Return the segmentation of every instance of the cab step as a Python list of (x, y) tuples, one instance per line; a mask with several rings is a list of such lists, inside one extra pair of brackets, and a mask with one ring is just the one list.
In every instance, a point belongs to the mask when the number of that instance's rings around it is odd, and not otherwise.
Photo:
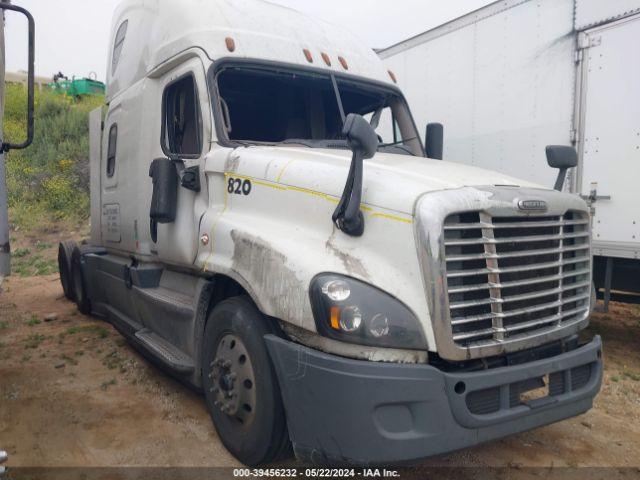
[(164, 363), (171, 369), (181, 373), (192, 373), (195, 369), (193, 359), (179, 350), (171, 344), (153, 332), (147, 329), (143, 329), (135, 333), (135, 336), (142, 346), (146, 349), (154, 356)]
[(179, 316), (183, 318), (191, 318), (194, 313), (194, 300), (192, 296), (167, 288), (161, 286), (154, 288), (143, 288), (133, 287), (140, 300), (145, 301), (157, 308), (163, 309), (167, 314)]

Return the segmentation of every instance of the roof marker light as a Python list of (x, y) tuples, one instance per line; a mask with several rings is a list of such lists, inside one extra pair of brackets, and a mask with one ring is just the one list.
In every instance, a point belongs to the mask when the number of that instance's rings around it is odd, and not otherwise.
[(345, 70), (348, 70), (349, 68), (348, 64), (345, 58), (341, 56), (338, 57), (338, 58), (342, 66)]
[(397, 78), (393, 71), (389, 70), (388, 69), (388, 73), (390, 77), (393, 81), (395, 83), (397, 83)]
[(306, 58), (309, 63), (313, 63), (313, 57), (309, 49), (303, 49), (304, 54)]
[(323, 59), (326, 64), (326, 65), (330, 67), (332, 64), (331, 60), (328, 54), (327, 54), (323, 52), (321, 55)]
[(225, 42), (226, 42), (226, 46), (229, 52), (234, 52), (236, 47), (234, 39), (230, 37), (226, 37)]

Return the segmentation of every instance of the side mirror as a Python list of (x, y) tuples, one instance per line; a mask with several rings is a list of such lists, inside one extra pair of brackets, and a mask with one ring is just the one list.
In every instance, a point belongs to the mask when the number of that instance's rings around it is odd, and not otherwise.
[(562, 191), (568, 169), (578, 166), (578, 157), (575, 148), (568, 146), (555, 146), (551, 145), (546, 147), (546, 155), (549, 166), (560, 170), (555, 184), (554, 189), (558, 191)]
[(373, 157), (377, 151), (379, 144), (378, 136), (371, 124), (360, 115), (356, 114), (349, 114), (346, 118), (343, 128), (342, 134), (346, 138), (350, 148), (355, 154), (358, 153), (362, 159), (369, 159)]
[[(4, 15), (4, 10), (14, 11), (22, 14), (26, 17), (28, 24), (28, 62), (27, 85), (27, 112), (26, 116), (27, 136), (24, 142), (18, 144), (14, 144), (5, 142), (0, 142), (0, 153), (6, 152), (12, 150), (24, 149), (32, 144), (34, 136), (34, 95), (35, 43), (35, 23), (31, 14), (25, 9), (5, 2), (0, 0), (0, 15)], [(4, 70), (4, 62), (2, 62), (2, 67)]]
[(364, 231), (364, 217), (360, 209), (362, 192), (363, 170), (363, 160), (372, 158), (377, 151), (379, 144), (378, 137), (374, 129), (360, 114), (349, 114), (345, 121), (342, 133), (353, 153), (350, 170), (341, 199), (332, 217), (334, 224), (342, 231), (351, 236), (361, 236)]
[(152, 240), (156, 243), (157, 237), (157, 223), (165, 224), (174, 222), (176, 217), (177, 202), (178, 176), (174, 162), (167, 158), (157, 158), (151, 163), (149, 175), (152, 179), (153, 185), (153, 189), (150, 209), (151, 231)]
[(429, 123), (426, 128), (425, 143), (426, 157), (428, 158), (442, 160), (443, 158), (443, 142), (444, 128), (442, 124), (438, 123)]

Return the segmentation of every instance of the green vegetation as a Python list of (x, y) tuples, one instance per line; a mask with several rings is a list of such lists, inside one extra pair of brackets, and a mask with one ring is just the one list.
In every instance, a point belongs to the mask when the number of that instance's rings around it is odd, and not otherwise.
[(0, 321), (0, 330), (3, 330), (8, 328), (9, 324), (7, 321)]
[(32, 334), (27, 337), (25, 341), (25, 348), (31, 349), (35, 349), (39, 347), (40, 345), (46, 338), (44, 335), (40, 334)]
[(56, 259), (45, 259), (41, 254), (33, 254), (17, 255), (16, 253), (23, 251), (29, 252), (29, 249), (19, 249), (14, 253), (12, 253), (12, 270), (14, 274), (23, 277), (37, 276), (44, 275), (48, 275), (58, 272), (58, 267)]
[(74, 366), (78, 364), (78, 361), (75, 359), (65, 354), (64, 354), (60, 356), (60, 359)]
[(74, 335), (78, 333), (92, 333), (96, 334), (99, 338), (104, 339), (109, 335), (109, 331), (105, 328), (101, 326), (93, 325), (86, 325), (82, 326), (77, 326), (69, 327), (63, 335)]
[(625, 377), (634, 381), (639, 382), (640, 380), (640, 374), (634, 373), (635, 372), (624, 371), (623, 373)]
[[(102, 96), (89, 96), (78, 100), (57, 94), (45, 89), (35, 95), (35, 136), (33, 144), (27, 150), (11, 151), (7, 157), (7, 181), (11, 222), (27, 231), (46, 224), (53, 220), (85, 220), (89, 215), (89, 158), (88, 113), (105, 102)], [(21, 85), (8, 85), (5, 95), (5, 141), (22, 142), (26, 133), (26, 89)]]
[(29, 320), (27, 321), (27, 325), (32, 327), (41, 323), (41, 320), (36, 316), (38, 315), (33, 314)]
[(112, 386), (117, 384), (117, 382), (115, 379), (111, 379), (111, 380), (107, 382), (103, 382), (100, 386), (101, 389), (103, 390), (107, 390), (109, 386)]

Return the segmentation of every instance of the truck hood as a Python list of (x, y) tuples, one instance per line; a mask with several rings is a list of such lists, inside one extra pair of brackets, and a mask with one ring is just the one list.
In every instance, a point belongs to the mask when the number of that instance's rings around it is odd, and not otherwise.
[[(543, 188), (536, 184), (491, 171), (453, 162), (378, 152), (373, 158), (364, 161), (363, 204), (412, 215), (416, 200), (426, 192), (453, 189), (471, 186), (503, 186)], [(273, 182), (338, 197), (342, 195), (351, 162), (351, 152), (346, 150), (314, 149), (303, 147), (278, 146), (274, 147), (242, 147), (233, 151), (227, 170)]]

